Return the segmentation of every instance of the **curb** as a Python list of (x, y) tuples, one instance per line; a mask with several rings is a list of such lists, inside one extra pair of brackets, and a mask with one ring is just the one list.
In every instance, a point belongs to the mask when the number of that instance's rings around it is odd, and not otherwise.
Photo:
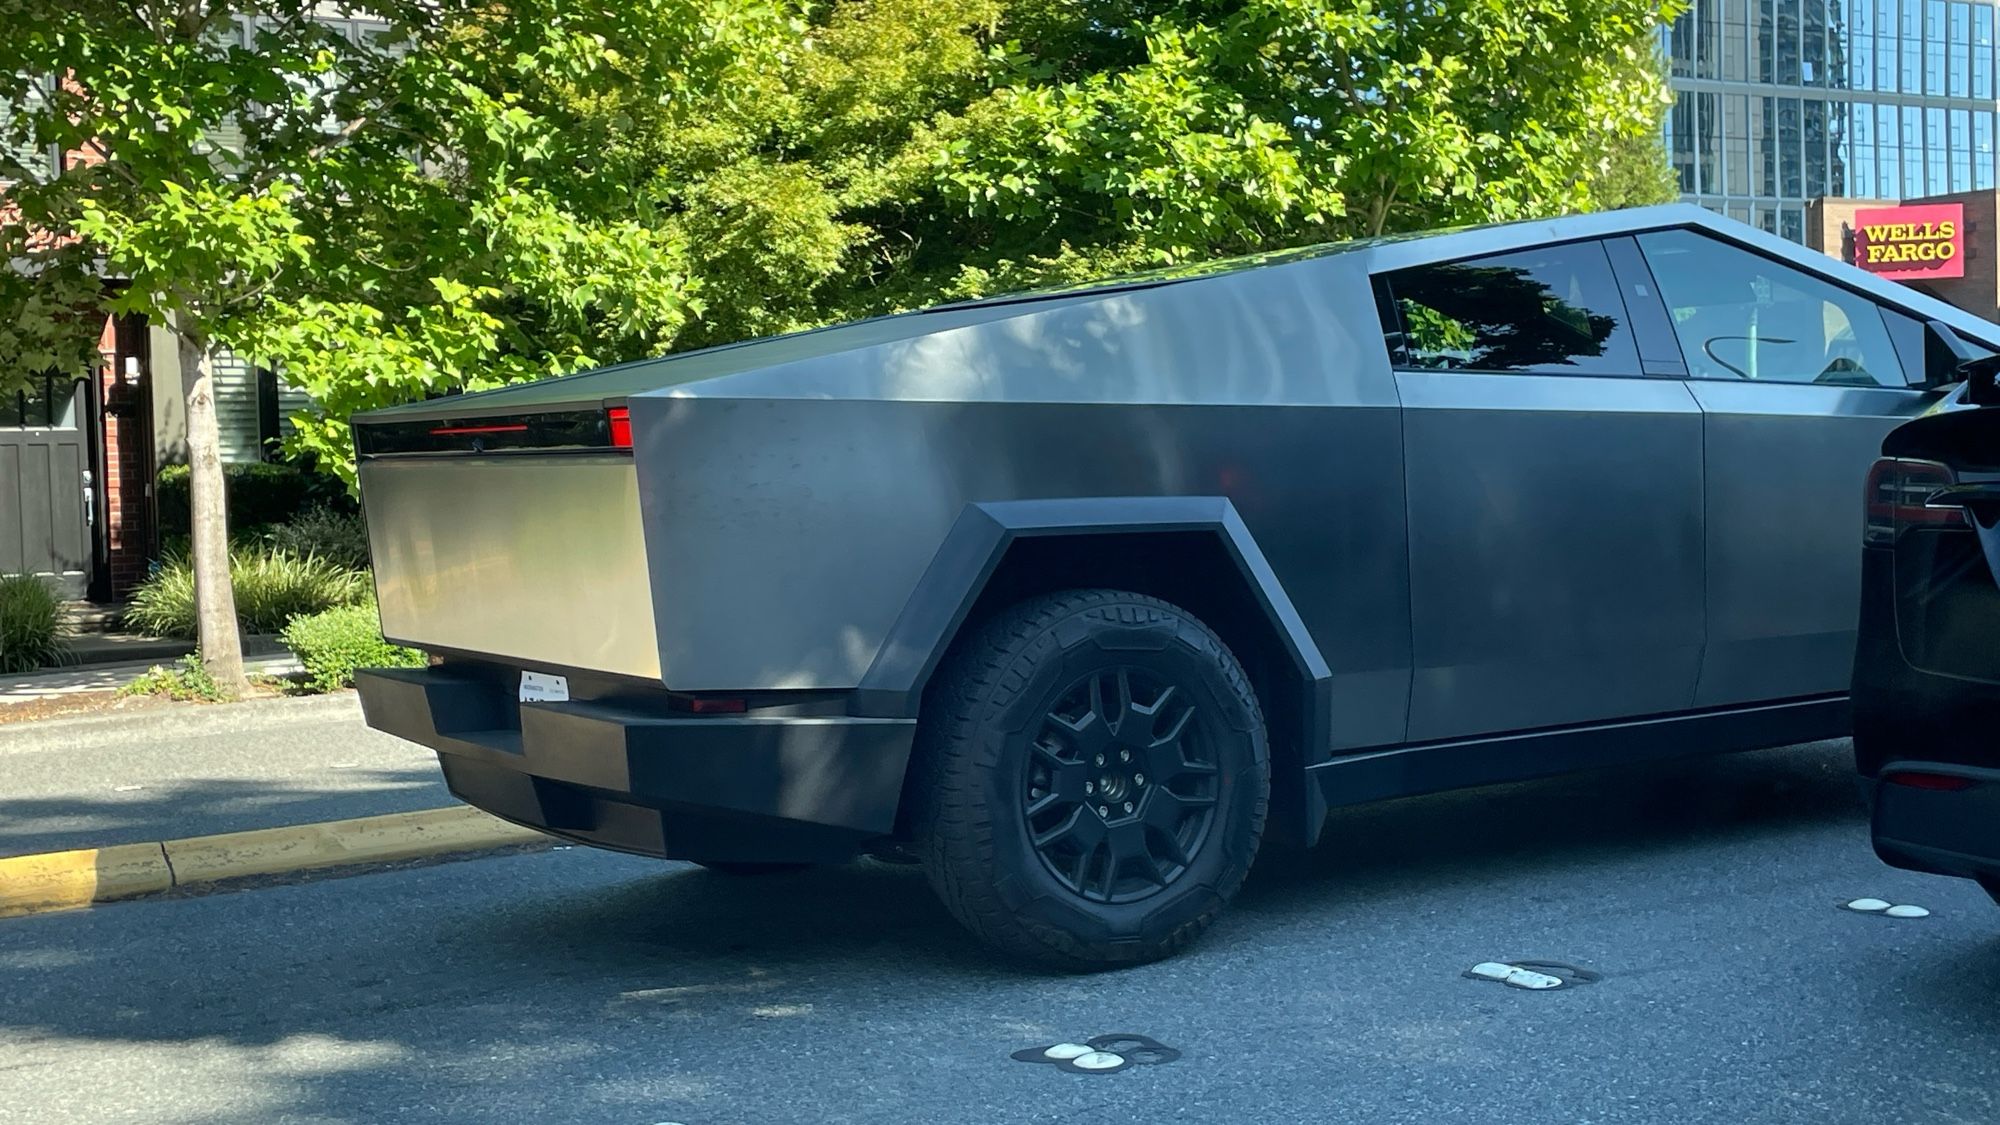
[(503, 821), (472, 807), (462, 806), (294, 826), (0, 859), (0, 918), (75, 909), (99, 903), (240, 878), (482, 851), (538, 843), (554, 846), (558, 841), (540, 832)]

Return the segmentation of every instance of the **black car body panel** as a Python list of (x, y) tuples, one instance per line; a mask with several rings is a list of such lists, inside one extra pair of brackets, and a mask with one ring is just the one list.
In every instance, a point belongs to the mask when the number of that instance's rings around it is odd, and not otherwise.
[(1912, 465), (1900, 504), (1884, 502), (1894, 491), (1871, 491), (1870, 544), (1864, 549), (1862, 609), (1853, 690), (1857, 763), (1870, 797), (1874, 846), (1884, 860), (1899, 867), (1978, 879), (1991, 889), (2000, 888), (2000, 580), (2000, 410), (1972, 404), (1963, 389), (1936, 411), (1895, 430), (1884, 442), (1885, 467), (1872, 480)]

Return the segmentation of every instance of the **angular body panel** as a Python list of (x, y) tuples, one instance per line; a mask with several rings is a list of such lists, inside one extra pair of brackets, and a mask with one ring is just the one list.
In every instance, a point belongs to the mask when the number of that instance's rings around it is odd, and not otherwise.
[(640, 524), (636, 475), (627, 457), (585, 457), (548, 461), (495, 457), (447, 460), (372, 460), (359, 467), (383, 627), (388, 638), (427, 647), (484, 653), (525, 662), (652, 677), (658, 674), (658, 652)]
[[(642, 716), (706, 703), (818, 723), (792, 742), (744, 726), (743, 744), (783, 771), (865, 741), (866, 768), (810, 767), (844, 785), (887, 786), (910, 752), (928, 675), (962, 629), (1024, 591), (1152, 586), (1250, 619), (1209, 622), (1240, 646), (1272, 727), (1273, 781), (1342, 803), (1673, 752), (1748, 747), (1840, 733), (1859, 579), (1851, 547), (1860, 484), (1881, 433), (1936, 401), (1911, 340), (1932, 319), (1994, 347), (2000, 330), (1939, 302), (1696, 208), (1664, 207), (1357, 243), (1072, 290), (943, 307), (382, 411), (355, 419), (385, 629), (392, 638), (442, 654), (444, 668), (377, 683), (381, 720), (449, 754), (482, 747), (458, 776), (517, 818), (604, 845), (657, 853), (679, 838), (663, 820), (712, 803), (659, 775), (657, 793), (595, 783), (690, 728)], [(1085, 555), (984, 553), (953, 530), (993, 506), (1072, 503), (1092, 512)], [(1184, 501), (1241, 530), (1271, 585), (1235, 597), (1262, 569), (1199, 570), (1185, 534), (1147, 539), (1152, 501)], [(899, 806), (897, 792), (771, 805), (773, 816), (851, 835)], [(507, 684), (523, 668), (573, 674), (574, 700), (519, 704)], [(1759, 274), (1705, 284), (1705, 247), (1761, 264)], [(1587, 266), (1575, 284), (1544, 283), (1532, 250)], [(1491, 294), (1492, 311), (1449, 310), (1461, 277)], [(588, 728), (594, 750), (524, 745)], [(769, 859), (739, 840), (721, 851)], [(1406, 296), (1434, 300), (1425, 321)]]

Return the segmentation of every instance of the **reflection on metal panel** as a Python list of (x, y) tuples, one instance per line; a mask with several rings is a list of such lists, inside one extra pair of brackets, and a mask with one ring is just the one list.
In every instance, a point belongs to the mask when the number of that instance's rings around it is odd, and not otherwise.
[(1057, 403), (961, 403), (641, 398), (632, 402), (666, 681), (683, 691), (764, 688), (850, 689), (859, 683), (955, 519), (972, 502), (1086, 496), (1226, 496), (1231, 500), (1329, 663), (1340, 735), (1356, 746), (1392, 742), (1401, 737), (1408, 663), (1407, 566), (1403, 546), (1400, 427), (1394, 408), (1134, 407)]
[(1696, 706), (1710, 706), (1846, 690), (1851, 672), (1859, 613), (1861, 551), (1858, 546), (1865, 477), (1885, 435), (1903, 420), (1918, 415), (1937, 396), (1911, 390), (1723, 381), (1691, 381), (1688, 385), (1706, 413), (1708, 633)]
[(1703, 636), (1702, 418), (1681, 380), (1398, 372), (1405, 410), (1414, 672), (1408, 739), (1424, 741), (1682, 710), (1692, 698)]
[(543, 664), (657, 678), (659, 666), (633, 464), (624, 457), (488, 457), (363, 461), (360, 474), (384, 629), (390, 638), (419, 647), (457, 649)]

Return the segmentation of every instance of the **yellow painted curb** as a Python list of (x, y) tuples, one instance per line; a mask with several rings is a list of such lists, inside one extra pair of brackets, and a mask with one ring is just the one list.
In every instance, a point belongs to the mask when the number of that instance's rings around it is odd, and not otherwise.
[(548, 835), (508, 823), (472, 807), (456, 807), (167, 841), (163, 846), (176, 886), (214, 882), (227, 879), (484, 850), (534, 842), (555, 843)]
[(172, 877), (160, 843), (146, 843), (32, 855), (0, 859), (0, 917), (80, 908), (98, 902), (164, 891), (172, 886)]
[(0, 859), (0, 917), (79, 908), (95, 903), (236, 878), (490, 850), (510, 846), (558, 842), (541, 832), (517, 826), (470, 807), (462, 806), (262, 830)]

